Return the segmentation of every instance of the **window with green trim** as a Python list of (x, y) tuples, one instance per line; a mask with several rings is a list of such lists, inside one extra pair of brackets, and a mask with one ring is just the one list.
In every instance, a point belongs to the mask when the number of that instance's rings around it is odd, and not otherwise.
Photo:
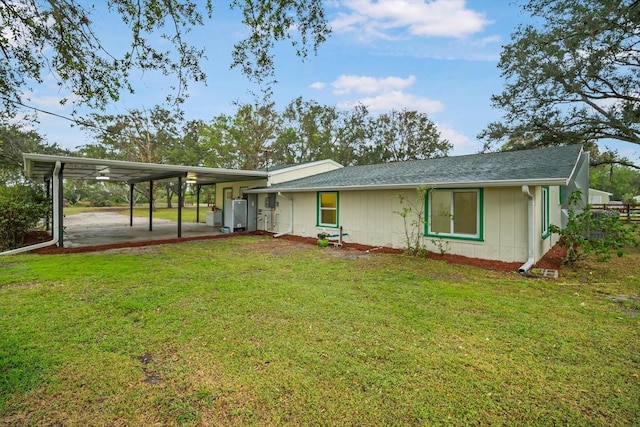
[(317, 201), (317, 225), (321, 226), (338, 227), (338, 212), (339, 196), (338, 192), (318, 192)]
[(430, 236), (461, 238), (478, 240), (482, 239), (482, 189), (439, 189), (429, 191), (427, 202), (427, 221), (426, 234)]
[(542, 187), (541, 197), (542, 199), (542, 209), (541, 216), (542, 222), (541, 226), (542, 230), (542, 239), (549, 237), (550, 233), (549, 227), (550, 223), (549, 216), (550, 211), (549, 198), (549, 187), (544, 186), (546, 187)]

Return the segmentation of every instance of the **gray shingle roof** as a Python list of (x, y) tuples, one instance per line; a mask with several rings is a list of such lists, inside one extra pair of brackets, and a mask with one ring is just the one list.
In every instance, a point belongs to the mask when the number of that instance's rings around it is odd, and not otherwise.
[(279, 184), (260, 190), (261, 192), (336, 189), (415, 187), (422, 185), (445, 186), (495, 186), (531, 184), (546, 185), (565, 185), (571, 176), (582, 152), (582, 145), (567, 146), (544, 148), (529, 150), (468, 155), (433, 159), (347, 167), (300, 179)]

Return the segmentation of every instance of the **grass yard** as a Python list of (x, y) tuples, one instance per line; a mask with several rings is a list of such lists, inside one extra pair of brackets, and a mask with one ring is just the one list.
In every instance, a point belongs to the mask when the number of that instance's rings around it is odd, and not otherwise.
[(584, 265), (575, 271), (563, 271), (560, 280), (525, 279), (517, 275), (446, 264), (440, 261), (310, 246), (255, 236), (87, 254), (35, 256), (25, 255), (0, 258), (0, 425), (100, 426), (155, 425), (578, 425), (640, 425), (640, 252), (634, 252), (609, 264)]

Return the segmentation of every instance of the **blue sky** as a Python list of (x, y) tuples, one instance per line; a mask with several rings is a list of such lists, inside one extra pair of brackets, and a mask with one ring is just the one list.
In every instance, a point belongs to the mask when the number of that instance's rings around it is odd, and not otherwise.
[[(497, 65), (502, 47), (519, 24), (528, 22), (517, 1), (503, 0), (429, 0), (422, 1), (379, 0), (325, 1), (326, 14), (333, 31), (328, 41), (319, 47), (318, 53), (302, 62), (286, 44), (276, 49), (276, 77), (279, 83), (275, 86), (273, 99), (279, 111), (297, 97), (347, 109), (358, 103), (366, 104), (373, 114), (404, 108), (425, 112), (438, 127), (442, 136), (454, 144), (451, 156), (477, 152), (483, 144), (476, 137), (489, 122), (501, 119), (501, 112), (490, 107), (490, 96), (500, 92), (503, 84)], [(229, 11), (223, 2), (214, 2), (214, 17), (189, 34), (189, 41), (206, 49), (202, 65), (208, 76), (207, 84), (193, 83), (190, 88), (191, 95), (184, 106), (186, 119), (210, 120), (221, 113), (230, 114), (235, 111), (233, 101), (254, 102), (249, 90), (256, 89), (238, 69), (230, 70), (232, 45), (246, 34), (237, 11)], [(150, 109), (162, 103), (167, 92), (175, 80), (150, 73), (134, 75), (135, 96), (126, 95), (118, 102), (108, 107), (107, 112), (124, 114), (129, 109)], [(40, 114), (40, 124), (36, 128), (51, 141), (71, 149), (90, 142), (87, 135), (64, 120)], [(59, 92), (55, 85), (38, 87), (30, 97), (32, 105), (63, 115), (70, 115), (71, 108), (58, 105), (58, 99), (69, 94)], [(115, 47), (127, 40), (119, 37), (118, 23), (113, 16), (97, 12), (93, 18), (99, 34)], [(635, 161), (639, 156), (634, 144), (612, 146)]]

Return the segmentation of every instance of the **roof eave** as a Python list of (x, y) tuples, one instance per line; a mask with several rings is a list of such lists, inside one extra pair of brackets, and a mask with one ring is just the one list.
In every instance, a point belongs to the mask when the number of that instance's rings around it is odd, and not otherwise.
[(246, 193), (308, 192), (313, 191), (344, 191), (367, 190), (398, 190), (415, 189), (424, 186), (431, 188), (469, 188), (492, 187), (518, 187), (524, 185), (542, 186), (546, 185), (551, 186), (564, 186), (568, 184), (569, 178), (545, 178), (532, 180), (487, 181), (467, 182), (420, 183), (369, 185), (339, 186), (322, 186), (300, 187), (281, 187), (277, 188), (271, 187), (245, 190)]

